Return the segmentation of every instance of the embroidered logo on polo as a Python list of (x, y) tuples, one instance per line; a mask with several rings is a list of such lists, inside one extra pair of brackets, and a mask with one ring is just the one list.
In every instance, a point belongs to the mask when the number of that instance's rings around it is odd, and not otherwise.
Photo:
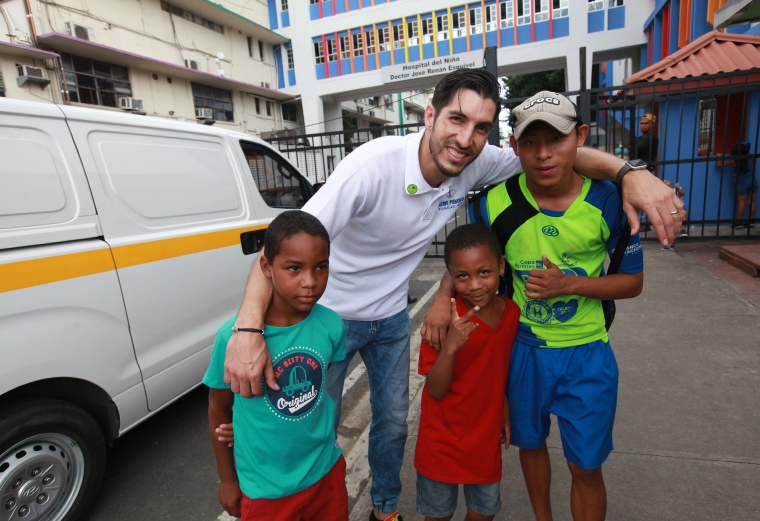
[(461, 198), (440, 201), (438, 207), (438, 211), (450, 210), (457, 208), (462, 205), (465, 199), (464, 197), (459, 197)]
[(281, 390), (274, 390), (264, 384), (267, 406), (279, 417), (292, 421), (297, 421), (309, 415), (322, 399), (324, 367), (325, 363), (317, 352), (307, 347), (298, 346), (283, 351), (274, 363), (275, 378)]

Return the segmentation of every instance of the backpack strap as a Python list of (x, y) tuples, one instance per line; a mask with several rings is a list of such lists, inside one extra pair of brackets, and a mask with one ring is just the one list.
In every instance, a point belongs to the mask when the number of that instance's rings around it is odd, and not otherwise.
[(612, 256), (611, 257), (609, 266), (606, 275), (611, 275), (617, 273), (631, 237), (631, 230), (630, 223), (626, 222), (619, 239), (616, 245)]
[[(530, 204), (520, 187), (520, 175), (515, 175), (505, 182), (507, 193), (511, 201), (510, 205), (489, 224), (497, 236), (503, 252), (508, 242), (515, 231), (526, 222), (540, 212)], [(486, 223), (483, 213), (486, 203), (487, 194), (493, 187), (488, 187), (475, 196), (470, 204), (470, 214), (473, 222)], [(501, 281), (499, 291), (511, 298), (513, 294), (511, 266)]]

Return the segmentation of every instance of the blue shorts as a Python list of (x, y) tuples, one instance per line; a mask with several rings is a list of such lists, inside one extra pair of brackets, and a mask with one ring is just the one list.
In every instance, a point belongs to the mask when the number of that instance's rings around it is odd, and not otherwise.
[[(439, 482), (428, 478), (417, 472), (417, 490), (416, 509), (421, 515), (430, 517), (439, 518), (451, 516), (455, 512), (457, 504), (458, 485)], [(495, 483), (464, 485), (464, 494), (467, 509), (485, 516), (495, 516), (501, 508), (500, 495), (500, 482)]]
[(618, 384), (618, 367), (609, 343), (601, 340), (579, 346), (563, 348), (541, 348), (515, 341), (512, 349), (507, 394), (510, 405), (511, 435), (512, 444), (525, 449), (539, 449), (545, 445), (551, 425), (550, 413), (557, 415), (565, 458), (582, 469), (592, 470), (600, 467), (613, 449), (612, 433), (616, 407)]
[(753, 177), (752, 173), (747, 173), (737, 177), (737, 196), (745, 196), (754, 193), (758, 191), (758, 184), (757, 180)]

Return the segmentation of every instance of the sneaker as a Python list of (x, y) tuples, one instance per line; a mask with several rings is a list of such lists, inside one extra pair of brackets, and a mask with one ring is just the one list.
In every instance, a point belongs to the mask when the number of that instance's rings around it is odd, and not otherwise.
[(755, 227), (755, 223), (753, 222), (748, 221), (747, 225), (746, 225), (748, 228)]
[(733, 223), (731, 226), (732, 229), (742, 229), (745, 227), (744, 223)]
[(673, 246), (667, 247), (662, 246), (661, 250), (666, 251), (675, 251), (675, 249), (674, 244)]
[(371, 510), (369, 514), (369, 521), (403, 521), (403, 517), (399, 513), (398, 511), (395, 512), (382, 519), (377, 518), (374, 514), (374, 511)]
[(678, 237), (688, 237), (688, 233), (687, 230), (681, 230), (678, 235)]

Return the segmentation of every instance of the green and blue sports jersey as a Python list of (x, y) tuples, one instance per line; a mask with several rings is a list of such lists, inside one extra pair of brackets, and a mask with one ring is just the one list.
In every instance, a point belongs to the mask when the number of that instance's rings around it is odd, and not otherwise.
[[(596, 277), (603, 274), (603, 264), (607, 255), (614, 250), (626, 221), (618, 191), (613, 183), (585, 178), (581, 193), (565, 212), (556, 212), (540, 209), (527, 187), (524, 173), (519, 176), (494, 187), (482, 198), (473, 204), (480, 205), (477, 212), (470, 208), (471, 220), (491, 225), (512, 203), (506, 183), (519, 183), (519, 189), (536, 212), (512, 232), (505, 247), (505, 256), (512, 273), (513, 299), (521, 309), (517, 340), (530, 345), (546, 347), (569, 347), (600, 340), (608, 341), (601, 301), (577, 295), (568, 295), (546, 300), (528, 298), (525, 293), (525, 281), (532, 269), (544, 269), (542, 254), (558, 266), (566, 275)], [(643, 272), (643, 253), (639, 236), (635, 235), (630, 240), (618, 272), (622, 275)]]
[[(264, 396), (245, 398), (234, 394), (233, 425), (235, 436), (234, 452), (237, 472), (241, 490), (251, 499), (276, 499), (297, 493), (316, 483), (330, 471), (340, 456), (341, 450), (336, 443), (334, 428), (335, 405), (326, 390), (328, 364), (345, 359), (345, 328), (343, 320), (334, 312), (317, 303), (306, 319), (290, 327), (265, 326), (265, 336), (273, 361), (274, 375), (281, 390), (272, 390), (263, 382)], [(220, 328), (216, 336), (209, 367), (203, 379), (203, 384), (216, 389), (229, 389), (230, 385), (223, 382), (225, 353), (235, 320), (234, 316)]]

